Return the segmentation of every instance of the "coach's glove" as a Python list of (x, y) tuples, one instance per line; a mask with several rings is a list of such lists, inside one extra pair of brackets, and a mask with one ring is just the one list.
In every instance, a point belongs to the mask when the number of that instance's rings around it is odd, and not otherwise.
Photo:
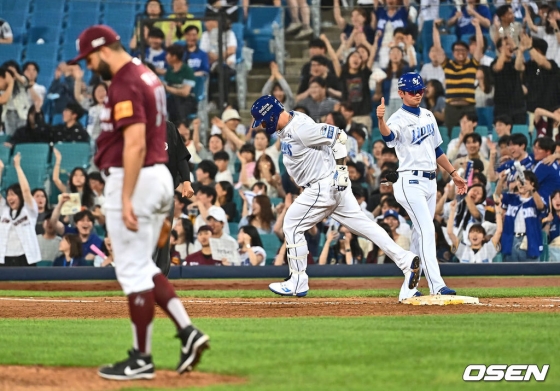
[(333, 186), (336, 186), (338, 191), (343, 191), (349, 186), (350, 182), (348, 174), (348, 169), (346, 165), (337, 165), (333, 180)]

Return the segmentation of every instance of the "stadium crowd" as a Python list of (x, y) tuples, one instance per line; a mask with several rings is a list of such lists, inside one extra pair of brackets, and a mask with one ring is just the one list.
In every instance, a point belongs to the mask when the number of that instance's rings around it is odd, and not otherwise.
[[(276, 96), (286, 107), (348, 132), (348, 166), (352, 192), (367, 215), (380, 224), (399, 245), (408, 250), (412, 242), (409, 218), (394, 197), (388, 174), (398, 169), (397, 153), (385, 145), (376, 127), (375, 108), (384, 96), (387, 118), (403, 105), (397, 94), (397, 80), (405, 72), (418, 71), (427, 85), (421, 106), (431, 111), (439, 124), (448, 157), (469, 182), (467, 196), (457, 197), (447, 175), (439, 174), (435, 220), (438, 262), (497, 262), (560, 261), (560, 71), (558, 65), (560, 58), (560, 13), (554, 4), (498, 0), (489, 5), (479, 0), (468, 0), (462, 5), (423, 0), (419, 6), (406, 0), (363, 1), (344, 18), (340, 0), (333, 0), (334, 23), (340, 30), (340, 44), (335, 48), (325, 33), (313, 39), (306, 2), (290, 2), (292, 19), (285, 32), (299, 39), (309, 38), (309, 59), (301, 69), (299, 86), (295, 94), (275, 63), (270, 64), (271, 75), (261, 92)], [(140, 34), (146, 39), (145, 62), (160, 76), (167, 92), (168, 119), (175, 124), (191, 155), (193, 199), (184, 198), (179, 187), (175, 193), (171, 240), (172, 263), (178, 265), (283, 265), (287, 260), (282, 228), (284, 213), (302, 189), (295, 185), (282, 164), (282, 146), (276, 138), (244, 124), (237, 108), (229, 104), (219, 117), (212, 117), (207, 139), (203, 140), (194, 91), (197, 77), (211, 75), (223, 66), (234, 76), (237, 44), (228, 22), (224, 34), (224, 64), (218, 64), (217, 22), (194, 20), (185, 0), (174, 0), (172, 17), (188, 17), (184, 23), (156, 22), (142, 32), (136, 25), (128, 49), (138, 55)], [(10, 150), (0, 161), (0, 177), (9, 165), (16, 171), (17, 183), (2, 183), (4, 197), (0, 201), (0, 266), (36, 265), (39, 261), (56, 266), (112, 265), (110, 233), (105, 232), (103, 209), (104, 178), (91, 162), (85, 167), (74, 167), (63, 181), (60, 170), (65, 157), (57, 147), (62, 143), (88, 143), (94, 153), (96, 137), (101, 133), (100, 117), (109, 84), (96, 76), (84, 81), (84, 69), (60, 63), (49, 88), (36, 82), (41, 67), (39, 63), (8, 60), (0, 67), (0, 105), (5, 148)], [(392, 263), (372, 242), (355, 236), (329, 217), (305, 234), (310, 251), (308, 262), (322, 264)], [(49, 180), (53, 186), (31, 189), (26, 175), (25, 160), (17, 146), (27, 143), (50, 144), (54, 164)], [(243, 17), (247, 7), (255, 4), (276, 5), (266, 1), (244, 1), (241, 8), (228, 0), (226, 10), (231, 22)], [(237, 259), (214, 259), (212, 248), (228, 242), (238, 250)], [(146, 19), (166, 15), (159, 0), (148, 0), (145, 7)], [(0, 44), (11, 44), (9, 21), (0, 20)], [(47, 101), (49, 119), (61, 114), (61, 124), (51, 126), (45, 115)], [(223, 2), (208, 3), (207, 13), (216, 12)], [(78, 210), (67, 207), (77, 200)], [(210, 93), (218, 88), (210, 84)]]

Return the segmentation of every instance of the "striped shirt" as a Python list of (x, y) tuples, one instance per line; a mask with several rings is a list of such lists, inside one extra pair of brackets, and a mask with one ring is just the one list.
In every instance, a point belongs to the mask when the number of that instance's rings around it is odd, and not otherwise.
[(475, 104), (475, 85), (476, 73), (479, 63), (476, 59), (470, 59), (463, 65), (458, 64), (452, 60), (446, 59), (442, 65), (445, 74), (446, 96), (446, 102), (450, 102), (456, 100), (463, 100), (469, 103)]

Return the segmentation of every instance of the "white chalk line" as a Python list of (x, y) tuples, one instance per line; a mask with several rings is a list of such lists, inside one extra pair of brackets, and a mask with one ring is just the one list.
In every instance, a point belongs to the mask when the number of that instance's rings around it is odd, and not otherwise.
[[(296, 301), (245, 301), (205, 300), (182, 299), (181, 301), (186, 304), (197, 305), (231, 305), (254, 306), (321, 306), (325, 305), (329, 306), (346, 305), (377, 305), (398, 304), (397, 302), (393, 303), (384, 302), (360, 301), (346, 301), (342, 302), (334, 301), (326, 301), (322, 302), (316, 301), (305, 301), (305, 299)], [(93, 303), (100, 304), (98, 303), (119, 304), (128, 303), (128, 300), (93, 300), (71, 299), (51, 299), (29, 298), (20, 298), (0, 297), (0, 300), (6, 301), (40, 302), (63, 303), (85, 303), (89, 304)], [(475, 306), (503, 308), (560, 308), (560, 305), (550, 304), (505, 304), (485, 303), (469, 304)], [(560, 299), (542, 299), (545, 301), (560, 301)]]

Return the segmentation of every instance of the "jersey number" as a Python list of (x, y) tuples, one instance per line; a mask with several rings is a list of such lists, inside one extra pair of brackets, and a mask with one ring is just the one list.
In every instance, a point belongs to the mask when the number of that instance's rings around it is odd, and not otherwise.
[(166, 95), (165, 90), (163, 86), (159, 86), (154, 89), (157, 113), (156, 118), (156, 126), (160, 126), (165, 119), (167, 114), (166, 111)]

